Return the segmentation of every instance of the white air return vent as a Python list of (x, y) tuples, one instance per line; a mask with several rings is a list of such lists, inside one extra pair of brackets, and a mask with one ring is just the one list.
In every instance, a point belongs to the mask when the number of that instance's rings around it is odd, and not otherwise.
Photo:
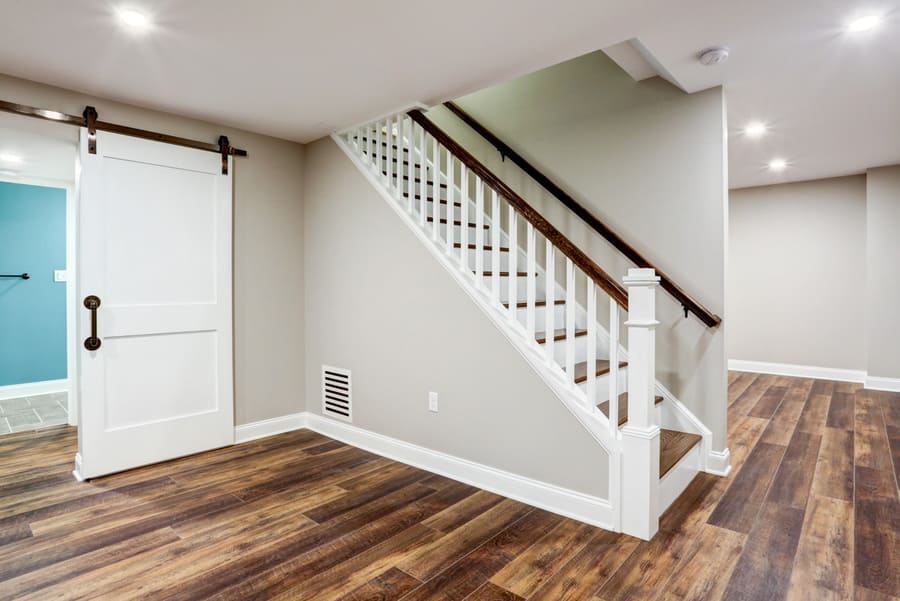
[(322, 403), (323, 413), (347, 421), (352, 421), (352, 397), (351, 374), (349, 370), (322, 365)]

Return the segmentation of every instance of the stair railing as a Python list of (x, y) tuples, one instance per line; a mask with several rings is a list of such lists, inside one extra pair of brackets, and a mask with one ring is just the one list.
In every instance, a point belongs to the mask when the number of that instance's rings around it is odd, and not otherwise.
[[(640, 486), (634, 484), (625, 472), (619, 477), (619, 447), (624, 437), (618, 426), (619, 395), (626, 386), (620, 370), (620, 323), (625, 314), (629, 333), (628, 372), (629, 415), (634, 414), (634, 426), (642, 430), (641, 441), (628, 443), (644, 448), (628, 465), (634, 470), (643, 461), (658, 463), (658, 428), (655, 424), (654, 295), (656, 278), (652, 269), (630, 270), (626, 290), (505, 183), (418, 110), (397, 114), (344, 132), (336, 137), (386, 190), (399, 212), (406, 214), (436, 251), (450, 262), (476, 290), (497, 318), (522, 336), (527, 347), (601, 427), (605, 426), (610, 456), (610, 497), (617, 498), (620, 485), (622, 492), (655, 486), (641, 474)], [(607, 329), (602, 329), (599, 311), (600, 294), (608, 300)], [(576, 334), (585, 339), (584, 362), (576, 363)], [(608, 366), (598, 363), (598, 345), (605, 343)], [(656, 456), (652, 457), (642, 445), (653, 444), (652, 428), (656, 427)], [(596, 408), (603, 395), (608, 402), (608, 418)], [(608, 390), (598, 389), (598, 377), (607, 375)], [(567, 340), (563, 351), (557, 354), (556, 338)], [(628, 312), (631, 298), (637, 303), (635, 316)], [(543, 345), (536, 340), (541, 326), (545, 329)], [(562, 319), (557, 319), (557, 306), (564, 306)], [(538, 307), (543, 307), (543, 324), (538, 321)], [(584, 330), (578, 332), (578, 322), (583, 322)]]
[(581, 219), (598, 234), (604, 238), (618, 251), (640, 268), (653, 268), (661, 279), (661, 286), (680, 303), (687, 318), (688, 312), (694, 313), (706, 326), (716, 328), (721, 322), (721, 318), (703, 305), (670, 277), (657, 268), (642, 254), (546, 175), (492, 132), (454, 102), (445, 102), (444, 106), (497, 149), (503, 159), (507, 158)]

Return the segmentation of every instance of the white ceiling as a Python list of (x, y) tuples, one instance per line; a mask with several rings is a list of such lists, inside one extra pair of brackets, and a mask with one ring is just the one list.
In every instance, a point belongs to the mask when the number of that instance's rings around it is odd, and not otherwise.
[[(121, 0), (151, 16), (153, 29), (137, 35), (118, 25), (114, 0), (6, 0), (0, 30), (0, 72), (148, 107), (195, 117), (302, 142), (420, 101), (432, 104), (635, 37), (670, 76), (689, 92), (724, 83), (729, 104), (731, 183), (735, 187), (853, 173), (877, 165), (900, 162), (900, 0), (679, 0), (491, 0), (361, 2), (357, 0), (269, 0), (260, 3), (237, 0)], [(882, 29), (851, 37), (841, 30), (848, 18), (867, 11), (889, 15)], [(696, 51), (713, 43), (730, 46), (733, 56), (724, 66), (702, 67), (695, 60)], [(774, 126), (770, 135), (759, 141), (745, 140), (734, 131), (749, 119), (764, 119)], [(792, 164), (782, 175), (771, 175), (763, 165), (777, 154)]]

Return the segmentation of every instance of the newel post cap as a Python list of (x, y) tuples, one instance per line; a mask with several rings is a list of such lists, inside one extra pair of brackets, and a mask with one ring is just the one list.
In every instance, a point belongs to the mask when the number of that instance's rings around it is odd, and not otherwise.
[(630, 268), (623, 281), (626, 286), (654, 286), (659, 284), (660, 279), (656, 274), (654, 269), (650, 268)]

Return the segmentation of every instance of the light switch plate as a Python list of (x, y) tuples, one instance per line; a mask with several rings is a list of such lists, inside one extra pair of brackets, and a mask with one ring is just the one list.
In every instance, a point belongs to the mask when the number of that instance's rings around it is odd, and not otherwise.
[(429, 411), (434, 412), (438, 412), (438, 393), (434, 392), (429, 392), (428, 399), (429, 407)]
[(54, 282), (67, 282), (67, 270), (54, 270), (53, 274), (53, 278)]

